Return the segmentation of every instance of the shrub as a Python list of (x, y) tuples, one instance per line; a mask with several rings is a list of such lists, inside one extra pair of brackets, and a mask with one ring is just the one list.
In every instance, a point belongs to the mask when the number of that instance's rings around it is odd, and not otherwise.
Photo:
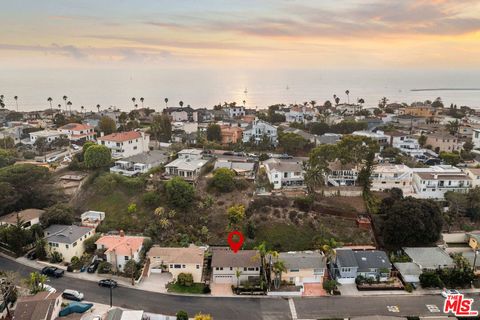
[(213, 178), (210, 181), (210, 186), (216, 189), (221, 192), (230, 192), (234, 190), (235, 186), (235, 182), (234, 178), (235, 174), (234, 171), (226, 168), (221, 168), (216, 170), (213, 174)]
[(181, 310), (177, 312), (176, 316), (176, 320), (187, 320), (189, 319), (188, 314), (186, 311)]
[(206, 294), (212, 293), (211, 292), (211, 290), (209, 286), (205, 286), (203, 289), (203, 293)]
[(195, 197), (195, 190), (193, 186), (179, 177), (174, 177), (165, 184), (165, 188), (169, 204), (175, 208), (184, 209), (184, 210), (190, 208), (193, 204)]
[(154, 208), (158, 207), (161, 203), (161, 198), (159, 194), (157, 192), (153, 191), (149, 191), (144, 194), (142, 198), (144, 205), (150, 208)]
[(410, 293), (413, 292), (413, 286), (409, 283), (408, 282), (405, 286), (405, 290)]
[(86, 252), (88, 253), (92, 253), (96, 250), (96, 246), (95, 242), (99, 239), (101, 235), (98, 232), (91, 237), (85, 240), (83, 244), (84, 244), (85, 253)]
[(312, 205), (314, 200), (313, 197), (306, 196), (308, 197), (298, 197), (294, 199), (294, 205), (299, 209), (303, 211), (309, 211)]
[(193, 285), (193, 277), (191, 273), (180, 273), (177, 277), (177, 281), (180, 285), (184, 286), (189, 287)]
[(52, 263), (59, 263), (63, 261), (63, 257), (62, 254), (56, 251), (51, 252), (50, 261)]
[(40, 217), (40, 221), (43, 227), (47, 227), (54, 224), (71, 225), (74, 221), (74, 216), (73, 209), (65, 204), (60, 203), (47, 208), (45, 213)]
[(248, 189), (250, 185), (249, 183), (246, 179), (240, 178), (235, 180), (235, 185), (236, 189), (241, 191), (246, 190)]
[(112, 267), (111, 263), (110, 263), (106, 261), (103, 261), (99, 263), (98, 268), (98, 273), (101, 274), (109, 273), (111, 271)]
[(23, 153), (23, 157), (28, 160), (34, 159), (35, 155), (36, 154), (32, 151), (26, 151)]

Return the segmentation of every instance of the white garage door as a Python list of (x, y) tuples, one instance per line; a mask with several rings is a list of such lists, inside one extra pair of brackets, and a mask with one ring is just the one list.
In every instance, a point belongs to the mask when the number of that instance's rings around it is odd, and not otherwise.
[(220, 275), (216, 275), (218, 276), (214, 276), (214, 283), (225, 284), (233, 284), (234, 282), (234, 278), (235, 277), (226, 275), (227, 276)]

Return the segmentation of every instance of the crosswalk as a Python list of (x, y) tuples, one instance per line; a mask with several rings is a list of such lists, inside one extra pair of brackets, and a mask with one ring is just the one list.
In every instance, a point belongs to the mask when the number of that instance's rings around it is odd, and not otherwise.
[(392, 312), (396, 313), (400, 312), (400, 310), (398, 306), (392, 305), (394, 306), (387, 306), (387, 310), (390, 312)]
[(426, 304), (427, 309), (431, 312), (434, 313), (438, 313), (440, 312), (440, 308), (439, 310), (438, 306), (431, 304)]

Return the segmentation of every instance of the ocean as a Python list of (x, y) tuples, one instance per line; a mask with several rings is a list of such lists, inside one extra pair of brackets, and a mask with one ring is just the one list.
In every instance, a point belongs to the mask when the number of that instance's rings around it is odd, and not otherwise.
[(234, 101), (240, 104), (245, 100), (246, 106), (263, 108), (275, 103), (300, 103), (313, 100), (322, 105), (325, 100), (333, 100), (333, 94), (338, 95), (343, 103), (347, 101), (346, 89), (350, 91), (349, 100), (353, 102), (360, 98), (365, 99), (365, 106), (376, 106), (381, 98), (385, 96), (392, 102), (408, 102), (432, 100), (440, 96), (446, 105), (454, 104), (480, 108), (480, 90), (460, 91), (410, 91), (414, 89), (449, 88), (480, 88), (480, 72), (467, 70), (349, 70), (317, 69), (313, 70), (285, 69), (230, 69), (216, 70), (199, 68), (195, 69), (143, 68), (100, 68), (40, 69), (4, 69), (0, 71), (0, 94), (5, 95), (5, 101), (8, 109), (15, 109), (14, 95), (18, 96), (19, 111), (27, 111), (45, 109), (49, 107), (47, 98), (52, 97), (54, 106), (65, 103), (62, 98), (65, 94), (73, 104), (72, 108), (78, 110), (83, 105), (87, 111), (96, 109), (98, 103), (103, 108), (115, 106), (125, 110), (133, 109), (132, 97), (136, 97), (137, 103), (141, 108), (140, 97), (145, 97), (144, 105), (159, 110), (165, 107), (164, 99), (169, 98), (168, 106), (178, 106), (179, 100), (195, 108), (204, 107), (211, 108), (216, 104)]

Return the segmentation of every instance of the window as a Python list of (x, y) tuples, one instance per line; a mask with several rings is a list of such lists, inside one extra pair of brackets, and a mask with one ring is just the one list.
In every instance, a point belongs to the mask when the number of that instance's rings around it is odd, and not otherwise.
[(119, 263), (118, 268), (121, 269), (122, 267), (121, 263), (120, 265)]
[(72, 245), (74, 248), (77, 244), (77, 242), (74, 242)]
[(176, 269), (180, 269), (181, 267), (181, 265), (179, 264), (174, 264), (174, 268)]
[(69, 245), (67, 244), (65, 245), (66, 249), (69, 249)]
[(187, 266), (183, 265), (182, 264), (182, 268), (185, 268)]
[(299, 269), (290, 269), (290, 272), (299, 272)]
[(197, 263), (196, 268), (197, 269), (201, 268), (200, 267)]
[(129, 257), (128, 256), (124, 256), (124, 260), (127, 261), (129, 260)]
[(136, 150), (137, 150), (137, 146), (134, 146), (133, 149)]
[(248, 268), (244, 267), (244, 271), (247, 271), (247, 269)]
[(248, 271), (253, 271), (256, 269), (254, 267), (250, 267), (249, 266)]

